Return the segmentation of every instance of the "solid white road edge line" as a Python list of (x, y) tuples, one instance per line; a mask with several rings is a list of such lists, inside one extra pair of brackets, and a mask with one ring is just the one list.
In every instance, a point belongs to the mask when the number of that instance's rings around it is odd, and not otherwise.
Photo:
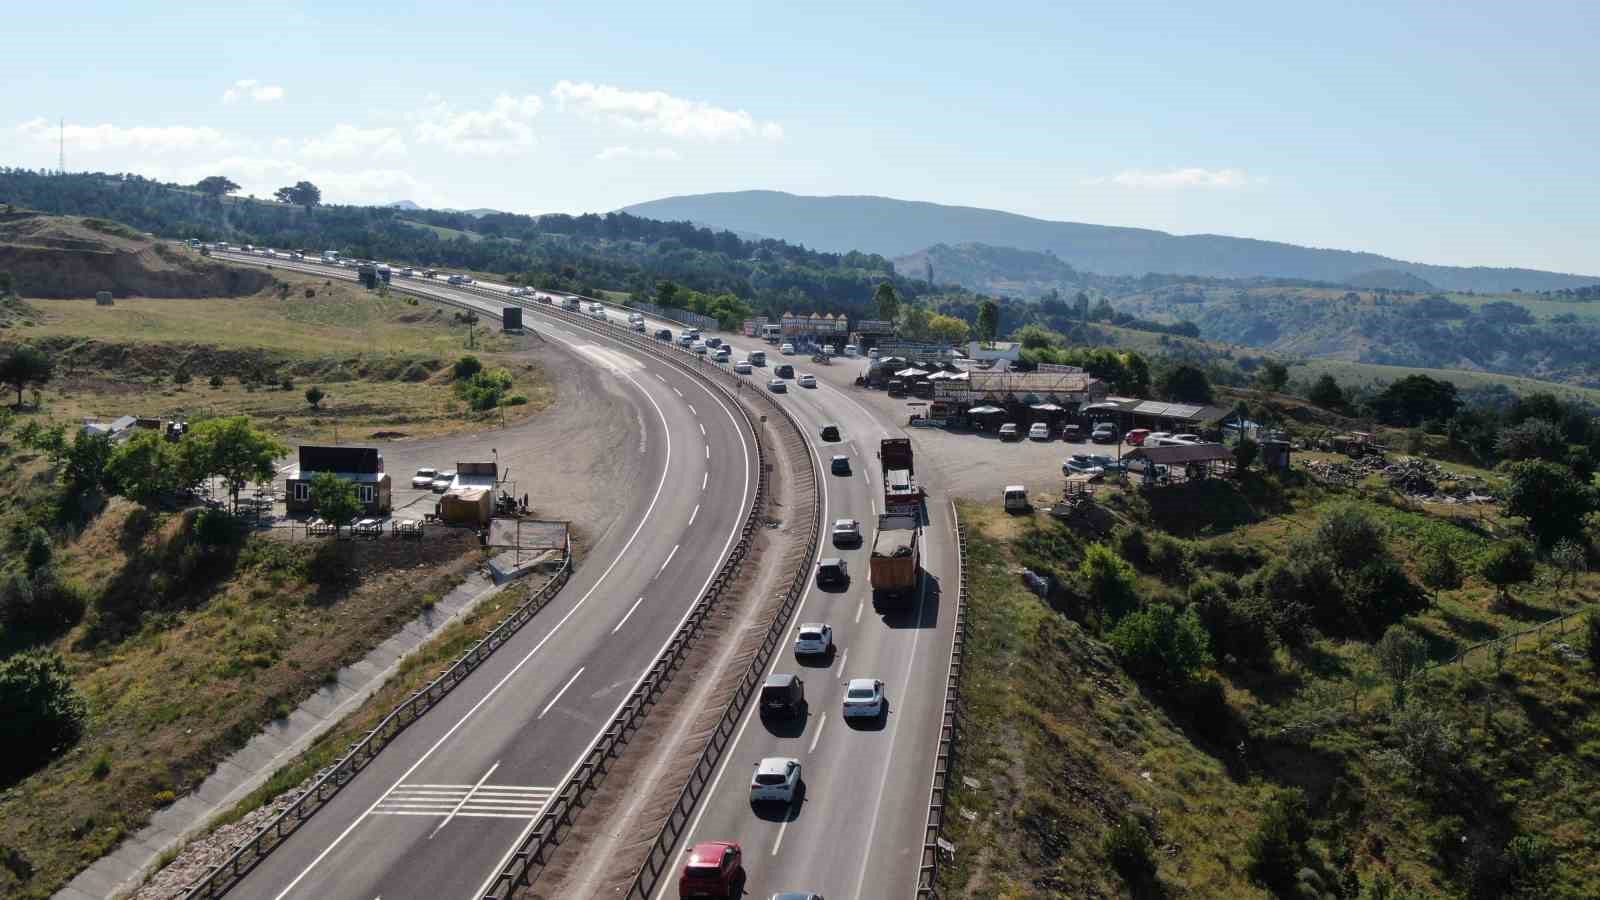
[[(426, 751), (365, 811), (354, 820), (307, 865), (275, 896), (275, 900), (282, 900), (318, 865), (398, 787), (402, 784), (468, 720), (523, 668), (600, 587), (613, 569), (627, 554), (628, 549), (643, 530), (659, 500), (671, 466), (671, 448), (670, 430), (664, 413), (656, 402), (632, 376), (618, 371), (619, 376), (634, 384), (652, 405), (660, 418), (666, 438), (666, 456), (660, 478), (650, 504), (626, 543), (594, 584), (535, 646)], [(740, 529), (736, 526), (730, 537), (730, 542)]]
[(542, 719), (559, 701), (564, 694), (583, 673), (586, 667), (580, 667), (541, 711), (537, 719)]
[[(702, 793), (695, 815), (689, 826), (680, 836), (680, 845), (690, 846), (692, 837), (709, 805), (705, 801), (714, 794), (733, 757), (732, 753), (725, 752), (716, 774), (706, 792)], [(792, 615), (792, 621), (788, 638), (779, 646), (792, 645), (794, 635), (803, 620), (802, 611), (811, 594), (815, 579), (808, 578), (806, 588)], [(751, 703), (729, 747), (737, 746), (759, 707), (759, 703)], [(818, 476), (817, 482), (822, 488), (822, 514), (819, 520), (824, 523), (830, 521), (828, 513), (829, 497), (826, 478)], [(674, 879), (665, 878), (655, 896), (655, 900), (663, 900)], [(769, 675), (776, 671), (777, 666), (786, 658), (782, 652), (773, 653), (773, 658), (768, 671)], [(810, 435), (805, 435), (806, 441), (810, 444)], [(820, 452), (813, 447), (820, 461)], [(482, 896), (485, 891), (480, 891), (478, 896)]]
[[(740, 445), (744, 460), (744, 483), (739, 509), (743, 510), (749, 491), (750, 475), (749, 438), (727, 403), (704, 384), (694, 381), (724, 412), (740, 437)], [(718, 558), (718, 564), (707, 577), (700, 590), (691, 601), (680, 620), (658, 650), (656, 656), (664, 652), (693, 611), (695, 604), (717, 574), (734, 541), (742, 529), (743, 521), (742, 516), (735, 524)], [(506, 852), (473, 896), (482, 897), (487, 893), (523, 842), (536, 826), (539, 816), (531, 819), (509, 846)], [(558, 786), (567, 783), (605, 733), (603, 728), (592, 740), (565, 775), (557, 782)], [(649, 670), (648, 665), (606, 721), (610, 723), (628, 702), (627, 698), (643, 681)]]

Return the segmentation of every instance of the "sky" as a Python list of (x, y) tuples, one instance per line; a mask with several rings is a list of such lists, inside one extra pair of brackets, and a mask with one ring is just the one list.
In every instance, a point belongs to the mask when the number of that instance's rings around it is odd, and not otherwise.
[(325, 202), (372, 203), (408, 199), (426, 206), (536, 213), (605, 211), (662, 196), (755, 188), (810, 194), (868, 194), (1005, 210), (1048, 219), (1241, 236), (1379, 253), (1413, 261), (1600, 273), (1599, 68), (1600, 2), (1212, 2), (750, 3), (570, 2), (492, 3), (83, 2), (17, 5), (5, 14), (8, 89), (0, 93), (0, 165), (55, 169), (59, 121), (64, 118), (68, 170), (124, 171), (188, 183), (222, 173), (259, 196), (304, 178), (322, 187)]

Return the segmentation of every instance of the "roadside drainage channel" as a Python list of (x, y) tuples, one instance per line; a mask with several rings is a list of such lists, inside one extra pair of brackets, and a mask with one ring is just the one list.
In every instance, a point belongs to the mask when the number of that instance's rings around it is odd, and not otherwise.
[(218, 765), (196, 789), (166, 808), (156, 811), (145, 826), (81, 872), (53, 895), (53, 900), (102, 900), (135, 892), (147, 876), (158, 869), (163, 856), (205, 832), (213, 820), (246, 798), (331, 728), (376, 693), (412, 652), (505, 587), (480, 571), (473, 573), (438, 601), (432, 609), (411, 620), (362, 659), (339, 670), (330, 682), (300, 704), (289, 716), (272, 723)]

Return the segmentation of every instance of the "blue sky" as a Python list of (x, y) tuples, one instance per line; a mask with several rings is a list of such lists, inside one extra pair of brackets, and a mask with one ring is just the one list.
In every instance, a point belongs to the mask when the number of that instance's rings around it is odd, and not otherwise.
[(67, 118), (67, 168), (133, 172), (183, 181), (224, 173), (259, 195), (303, 177), (322, 185), (327, 201), (374, 202), (405, 198), (428, 205), (533, 212), (598, 211), (671, 194), (762, 188), (809, 194), (870, 194), (1003, 209), (1044, 218), (1265, 238), (1446, 264), (1511, 265), (1600, 274), (1600, 121), (1593, 113), (1600, 86), (1593, 51), (1600, 34), (1600, 2), (1260, 3), (739, 3), (611, 3), (99, 3), (19, 5), (5, 14), (8, 89), (0, 96), (1, 164), (55, 167), (57, 117)]

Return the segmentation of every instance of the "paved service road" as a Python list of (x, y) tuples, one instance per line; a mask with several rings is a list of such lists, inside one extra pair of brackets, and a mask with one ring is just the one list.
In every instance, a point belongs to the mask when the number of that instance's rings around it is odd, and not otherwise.
[[(646, 455), (642, 483), (615, 486), (616, 503), (626, 506), (614, 527), (599, 539), (558, 597), (433, 710), (399, 736), (373, 763), (230, 892), (246, 898), (443, 898), (471, 896), (537, 818), (553, 790), (563, 782), (676, 629), (732, 548), (755, 488), (755, 452), (741, 418), (726, 400), (675, 366), (571, 325), (536, 319), (528, 324), (547, 339), (564, 341), (625, 384), (645, 425), (642, 446), (614, 449)], [(499, 302), (431, 284), (426, 289), (498, 316)], [(337, 271), (304, 265), (319, 275)]]

